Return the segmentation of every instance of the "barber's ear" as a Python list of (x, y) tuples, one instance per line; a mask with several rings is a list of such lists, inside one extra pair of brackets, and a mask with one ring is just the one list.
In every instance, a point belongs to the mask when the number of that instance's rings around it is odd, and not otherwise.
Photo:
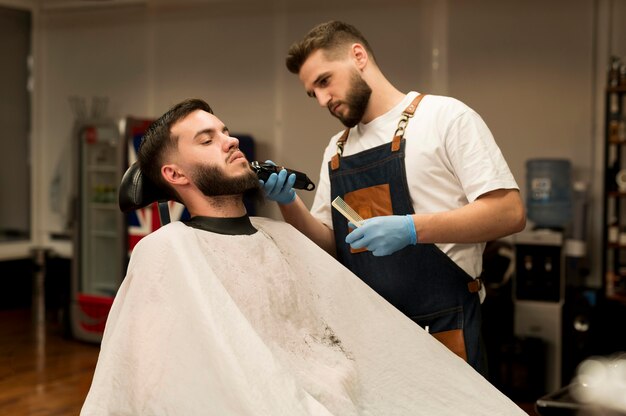
[(355, 63), (358, 69), (363, 70), (366, 65), (369, 59), (367, 51), (364, 46), (359, 43), (352, 44), (350, 52), (351, 56)]
[(161, 173), (165, 180), (167, 182), (173, 185), (184, 185), (189, 183), (189, 180), (181, 168), (175, 164), (166, 164), (161, 169)]

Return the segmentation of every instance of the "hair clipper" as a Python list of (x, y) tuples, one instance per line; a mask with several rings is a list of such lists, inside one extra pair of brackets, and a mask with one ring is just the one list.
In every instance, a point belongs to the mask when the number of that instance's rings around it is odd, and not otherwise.
[(250, 163), (251, 169), (256, 173), (259, 179), (266, 181), (273, 172), (277, 174), (283, 169), (287, 170), (288, 174), (296, 174), (296, 179), (294, 188), (310, 191), (315, 189), (315, 184), (310, 180), (306, 174), (301, 172), (280, 166), (265, 162), (265, 163), (254, 161)]

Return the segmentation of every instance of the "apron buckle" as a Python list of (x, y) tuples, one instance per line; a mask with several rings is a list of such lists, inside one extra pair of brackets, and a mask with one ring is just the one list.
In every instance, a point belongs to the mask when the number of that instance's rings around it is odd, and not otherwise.
[(469, 292), (471, 293), (475, 293), (479, 292), (482, 287), (482, 282), (480, 278), (477, 278), (467, 284)]
[(403, 138), (403, 137), (407, 124), (408, 126), (409, 116), (405, 113), (404, 112), (399, 122), (395, 133), (394, 136), (397, 137)]

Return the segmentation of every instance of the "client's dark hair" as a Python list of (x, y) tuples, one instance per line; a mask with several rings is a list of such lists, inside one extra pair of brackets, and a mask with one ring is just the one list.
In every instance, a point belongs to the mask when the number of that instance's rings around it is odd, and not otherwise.
[(177, 122), (193, 112), (198, 110), (202, 110), (207, 112), (213, 114), (211, 107), (204, 101), (199, 99), (188, 99), (175, 105), (150, 125), (143, 137), (137, 155), (137, 159), (141, 172), (153, 183), (162, 189), (168, 192), (173, 199), (179, 199), (171, 186), (165, 181), (161, 174), (161, 168), (164, 163), (164, 157), (168, 151), (177, 149), (178, 137), (171, 135), (171, 127)]
[(340, 59), (348, 46), (353, 43), (361, 43), (375, 63), (373, 51), (365, 37), (353, 26), (347, 23), (339, 21), (330, 21), (318, 25), (309, 31), (301, 41), (292, 44), (288, 52), (286, 59), (286, 65), (288, 70), (294, 74), (298, 74), (302, 66), (311, 54), (317, 50), (323, 50), (325, 57), (330, 60)]

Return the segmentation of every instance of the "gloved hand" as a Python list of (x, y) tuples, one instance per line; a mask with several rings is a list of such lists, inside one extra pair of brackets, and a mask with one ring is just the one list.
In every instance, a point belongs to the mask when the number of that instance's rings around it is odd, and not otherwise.
[(365, 247), (375, 256), (383, 256), (391, 254), (409, 245), (417, 243), (417, 236), (414, 223), (411, 215), (393, 215), (389, 216), (381, 216), (368, 219), (363, 222), (361, 227), (355, 229), (346, 236), (345, 242), (351, 245), (352, 249), (359, 249)]
[[(266, 182), (259, 180), (259, 184), (263, 189), (267, 198), (284, 205), (292, 202), (296, 199), (296, 194), (293, 186), (296, 180), (296, 175), (294, 174), (288, 175), (286, 170), (282, 169), (278, 174), (272, 173), (269, 177)], [(265, 162), (275, 165), (270, 159)]]

